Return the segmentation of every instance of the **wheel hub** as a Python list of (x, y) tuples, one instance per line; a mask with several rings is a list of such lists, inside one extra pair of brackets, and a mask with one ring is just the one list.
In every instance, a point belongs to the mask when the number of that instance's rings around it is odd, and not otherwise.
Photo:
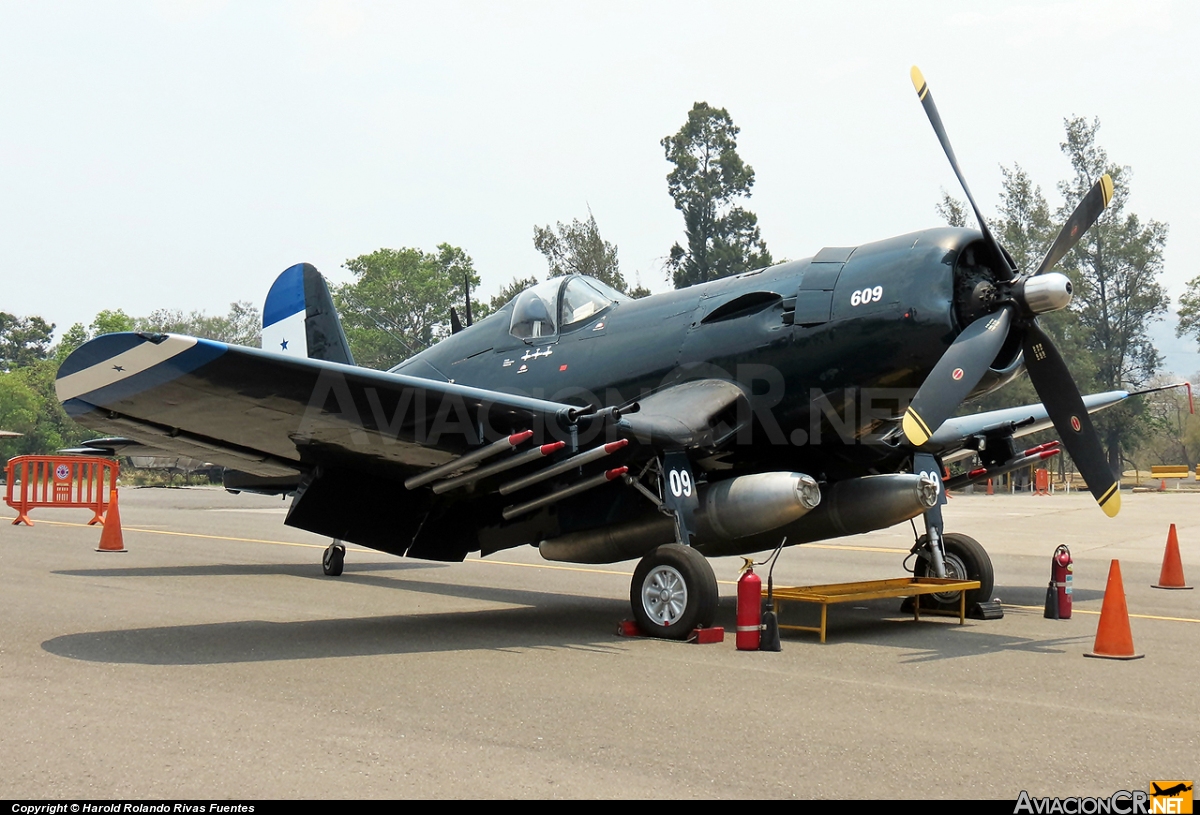
[[(955, 554), (945, 552), (943, 560), (947, 579), (964, 580), (969, 579), (964, 562)], [(958, 602), (961, 592), (951, 592), (949, 593), (939, 593), (932, 595), (938, 603), (953, 603)]]
[(651, 571), (644, 580), (642, 595), (644, 609), (649, 617), (660, 625), (669, 626), (679, 619), (687, 607), (688, 594), (685, 580), (680, 572), (671, 566), (661, 565)]

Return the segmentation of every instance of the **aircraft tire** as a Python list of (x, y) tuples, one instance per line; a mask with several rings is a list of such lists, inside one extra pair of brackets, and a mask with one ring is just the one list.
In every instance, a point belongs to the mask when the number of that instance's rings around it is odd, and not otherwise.
[(323, 571), (326, 576), (340, 576), (343, 572), (344, 567), (345, 549), (344, 545), (337, 543), (332, 543), (325, 549), (322, 561)]
[(708, 559), (691, 547), (678, 544), (667, 544), (657, 548), (642, 558), (635, 571), (631, 585), (630, 596), (634, 618), (643, 633), (659, 638), (684, 639), (696, 628), (710, 626), (715, 617), (718, 595), (716, 579)]
[[(971, 580), (980, 580), (980, 588), (967, 593), (967, 606), (969, 610), (973, 603), (990, 601), (994, 583), (994, 573), (992, 563), (986, 551), (974, 538), (958, 533), (947, 533), (942, 536), (946, 558), (947, 576)], [(922, 606), (955, 611), (959, 609), (959, 592), (942, 594), (924, 595)], [(933, 576), (928, 560), (918, 557), (913, 574), (917, 577)], [(923, 543), (929, 539), (927, 535), (920, 538)]]

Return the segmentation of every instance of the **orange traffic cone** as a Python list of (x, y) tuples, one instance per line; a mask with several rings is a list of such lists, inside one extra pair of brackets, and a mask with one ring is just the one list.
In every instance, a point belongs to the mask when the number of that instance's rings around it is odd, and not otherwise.
[(117, 489), (111, 488), (107, 512), (105, 517), (99, 545), (96, 551), (103, 552), (123, 552), (127, 551), (124, 546), (118, 506)]
[(1132, 638), (1123, 584), (1118, 560), (1114, 559), (1111, 564), (1096, 637), (1092, 652), (1083, 655), (1089, 657), (1130, 660), (1144, 657), (1144, 654), (1135, 653)]
[(1152, 584), (1153, 588), (1170, 589), (1189, 589), (1194, 588), (1185, 584), (1175, 524), (1171, 523), (1169, 531), (1159, 580), (1159, 584)]

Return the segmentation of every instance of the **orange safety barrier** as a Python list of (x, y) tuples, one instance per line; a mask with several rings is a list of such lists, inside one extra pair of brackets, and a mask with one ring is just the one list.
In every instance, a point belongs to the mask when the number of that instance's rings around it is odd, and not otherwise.
[(110, 491), (116, 488), (118, 465), (116, 461), (88, 456), (46, 456), (26, 455), (9, 459), (6, 469), (6, 503), (19, 513), (13, 524), (33, 525), (27, 514), (34, 507), (87, 507), (95, 514), (88, 524), (103, 523), (108, 504)]

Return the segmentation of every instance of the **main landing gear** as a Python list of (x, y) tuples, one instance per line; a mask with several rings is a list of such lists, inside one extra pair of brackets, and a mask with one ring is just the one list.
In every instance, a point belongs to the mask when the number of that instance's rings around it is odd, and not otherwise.
[[(968, 611), (977, 603), (985, 603), (990, 600), (994, 584), (994, 575), (992, 563), (984, 548), (973, 538), (959, 533), (947, 533), (942, 536), (945, 577), (966, 580), (979, 580), (981, 585), (979, 589), (967, 592), (966, 602)], [(918, 556), (913, 570), (916, 577), (936, 577), (928, 556), (929, 534), (920, 538), (914, 550)], [(957, 611), (959, 607), (959, 592), (925, 595), (928, 599), (922, 604), (923, 609), (930, 603), (935, 609)]]
[(668, 544), (657, 548), (642, 558), (635, 571), (631, 585), (630, 596), (635, 621), (643, 633), (660, 638), (685, 639), (695, 628), (710, 626), (715, 616), (718, 598), (718, 588), (713, 570), (707, 559), (692, 547), (679, 544)]
[(339, 576), (343, 573), (345, 553), (345, 545), (340, 542), (335, 540), (325, 550), (323, 555), (322, 564), (324, 574), (328, 576)]

